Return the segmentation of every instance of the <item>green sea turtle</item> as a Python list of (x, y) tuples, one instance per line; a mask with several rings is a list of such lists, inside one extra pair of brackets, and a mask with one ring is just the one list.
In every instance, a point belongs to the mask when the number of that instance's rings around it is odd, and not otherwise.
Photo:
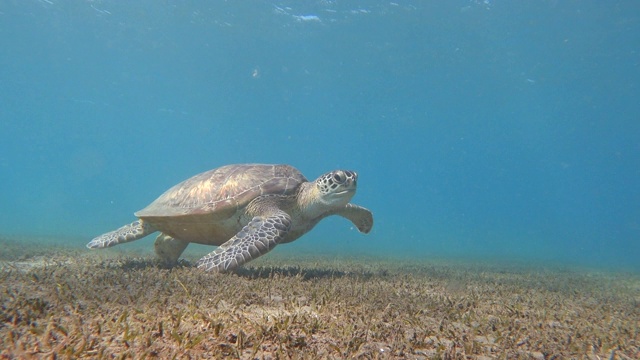
[(168, 264), (175, 263), (189, 243), (195, 243), (220, 246), (198, 261), (196, 266), (205, 270), (226, 271), (232, 270), (272, 250), (276, 245), (293, 241), (312, 229), (320, 220), (331, 215), (339, 215), (349, 220), (363, 233), (368, 233), (373, 225), (372, 212), (362, 207), (349, 203), (355, 193), (357, 185), (357, 175), (354, 171), (338, 170), (327, 173), (310, 183), (295, 167), (285, 165), (238, 164), (224, 166), (199, 174), (172, 187), (145, 208), (135, 213), (137, 220), (116, 230), (97, 237), (87, 244), (88, 249), (103, 248), (140, 239), (156, 231), (161, 232), (155, 242), (155, 253)]

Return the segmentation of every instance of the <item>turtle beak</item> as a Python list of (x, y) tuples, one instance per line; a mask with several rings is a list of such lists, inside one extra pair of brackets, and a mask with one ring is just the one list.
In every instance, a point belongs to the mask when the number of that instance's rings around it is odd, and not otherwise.
[(358, 177), (357, 173), (353, 171), (347, 171), (349, 170), (345, 171), (345, 175), (347, 176), (347, 180), (350, 180), (354, 182), (357, 181), (357, 177)]
[(355, 192), (355, 187), (352, 187), (354, 188), (350, 188), (339, 192), (334, 193), (337, 195), (341, 195), (352, 192)]
[(350, 189), (355, 190), (356, 186), (357, 186), (357, 178), (358, 176), (356, 172), (352, 171), (344, 171), (346, 178), (345, 185), (349, 187)]

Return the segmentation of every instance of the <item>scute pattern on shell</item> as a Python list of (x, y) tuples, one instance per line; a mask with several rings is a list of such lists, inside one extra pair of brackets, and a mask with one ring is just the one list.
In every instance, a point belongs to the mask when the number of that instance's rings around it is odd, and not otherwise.
[(135, 214), (140, 217), (159, 217), (204, 214), (219, 211), (233, 211), (248, 204), (252, 200), (258, 196), (269, 194), (289, 195), (294, 193), (299, 185), (308, 180), (296, 169), (288, 165), (241, 164), (237, 165), (228, 165), (199, 174), (176, 185), (168, 190), (148, 206)]

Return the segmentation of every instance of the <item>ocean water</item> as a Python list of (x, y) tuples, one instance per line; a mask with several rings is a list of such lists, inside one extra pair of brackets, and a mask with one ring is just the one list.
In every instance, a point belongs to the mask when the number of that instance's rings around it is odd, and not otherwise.
[[(246, 162), (287, 163), (298, 167), (310, 180), (332, 169), (350, 169), (359, 172), (359, 189), (353, 201), (372, 210), (376, 221), (372, 233), (362, 236), (343, 218), (327, 218), (301, 240), (275, 248), (274, 252), (407, 258), (434, 259), (441, 258), (564, 264), (640, 272), (640, 42), (640, 6), (637, 1), (582, 1), (432, 0), (356, 1), (0, 0), (0, 235), (27, 237), (82, 246), (92, 238), (134, 220), (132, 213), (147, 205), (170, 186), (195, 174), (225, 164)], [(152, 237), (119, 248), (152, 247)]]

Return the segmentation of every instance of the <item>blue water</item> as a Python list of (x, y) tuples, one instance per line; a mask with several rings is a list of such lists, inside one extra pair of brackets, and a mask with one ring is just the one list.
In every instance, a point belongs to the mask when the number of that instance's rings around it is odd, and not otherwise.
[[(45, 237), (82, 243), (133, 220), (133, 214), (172, 185), (199, 172), (230, 163), (253, 162), (294, 164), (310, 178), (339, 167), (359, 172), (359, 190), (353, 201), (373, 210), (376, 222), (371, 235), (360, 235), (344, 218), (327, 219), (303, 238), (274, 251), (406, 257), (507, 260), (569, 264), (640, 271), (640, 41), (640, 6), (637, 1), (544, 1), (470, 0), (316, 1), (1, 0), (0, 13), (0, 234)], [(152, 238), (137, 242), (151, 248)]]

